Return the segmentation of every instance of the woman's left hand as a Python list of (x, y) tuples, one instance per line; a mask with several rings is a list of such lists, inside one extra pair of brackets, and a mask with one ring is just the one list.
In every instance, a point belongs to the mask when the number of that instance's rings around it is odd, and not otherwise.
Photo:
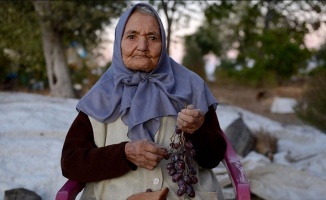
[(204, 121), (205, 116), (203, 112), (201, 110), (197, 109), (195, 109), (193, 105), (188, 105), (186, 109), (182, 109), (178, 114), (177, 123), (178, 128), (182, 131), (189, 133), (193, 133), (201, 127)]

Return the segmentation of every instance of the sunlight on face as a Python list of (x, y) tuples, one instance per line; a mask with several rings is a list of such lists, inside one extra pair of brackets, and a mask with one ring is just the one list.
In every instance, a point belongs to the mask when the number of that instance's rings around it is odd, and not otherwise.
[(160, 32), (160, 28), (158, 22), (156, 18), (150, 15), (135, 11), (129, 18), (126, 24), (122, 39), (121, 45), (122, 55), (123, 61), (127, 68), (134, 70), (138, 70), (148, 72), (152, 71), (157, 65), (161, 54), (162, 42)]

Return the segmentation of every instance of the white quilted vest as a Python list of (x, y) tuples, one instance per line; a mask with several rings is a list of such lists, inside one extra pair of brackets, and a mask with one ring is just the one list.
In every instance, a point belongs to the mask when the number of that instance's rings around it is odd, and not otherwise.
[[(166, 169), (166, 164), (170, 161), (163, 159), (155, 169), (151, 171), (143, 168), (138, 167), (136, 171), (130, 171), (121, 177), (87, 184), (81, 197), (82, 200), (90, 200), (94, 199), (99, 200), (125, 200), (130, 196), (137, 193), (144, 192), (149, 188), (155, 191), (167, 186), (169, 189), (167, 200), (175, 200), (184, 199), (183, 197), (179, 198), (176, 194), (178, 188), (177, 184), (173, 182)], [(93, 128), (95, 144), (99, 147), (103, 147), (108, 145), (115, 144), (125, 141), (130, 141), (127, 135), (128, 128), (119, 117), (115, 122), (108, 124), (101, 123), (90, 117), (90, 120)], [(196, 193), (195, 200), (212, 200), (223, 199), (221, 189), (215, 176), (211, 170), (204, 169), (194, 164), (197, 172), (198, 182), (194, 188)], [(161, 121), (160, 127), (155, 136), (155, 143), (164, 146), (168, 148), (170, 143), (170, 138), (174, 131), (176, 122), (175, 117), (163, 117)]]

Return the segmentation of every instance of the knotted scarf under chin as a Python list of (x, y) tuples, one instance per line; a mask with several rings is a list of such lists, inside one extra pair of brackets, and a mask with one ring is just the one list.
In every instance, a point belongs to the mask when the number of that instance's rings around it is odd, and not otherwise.
[(160, 126), (160, 117), (171, 115), (176, 116), (178, 111), (180, 110), (179, 105), (175, 100), (169, 98), (169, 94), (165, 90), (163, 86), (159, 87), (162, 82), (157, 82), (157, 75), (138, 71), (131, 74), (125, 74), (120, 77), (123, 85), (120, 108), (122, 121), (128, 126), (128, 137), (132, 140), (147, 138), (154, 141), (154, 137)]
[[(114, 68), (109, 68), (106, 72), (87, 94), (81, 99), (77, 105), (77, 110), (81, 111), (94, 118), (98, 121), (104, 123), (111, 123), (120, 117), (126, 126), (128, 126), (128, 137), (130, 140), (147, 139), (154, 141), (154, 137), (160, 126), (160, 117), (173, 116), (177, 117), (177, 113), (184, 107), (184, 104), (192, 104), (197, 108), (206, 113), (209, 105), (214, 105), (216, 109), (217, 102), (201, 79), (196, 75), (180, 65), (178, 65), (172, 60), (170, 60), (171, 66), (167, 65), (158, 72), (154, 73), (137, 72), (131, 72), (127, 73), (119, 71), (113, 74)], [(180, 74), (183, 76), (177, 77), (173, 74)], [(127, 134), (125, 133), (111, 133), (114, 134)]]

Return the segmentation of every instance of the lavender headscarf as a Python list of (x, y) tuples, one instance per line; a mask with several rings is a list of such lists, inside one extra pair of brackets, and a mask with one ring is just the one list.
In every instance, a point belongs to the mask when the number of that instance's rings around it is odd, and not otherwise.
[[(160, 118), (166, 116), (177, 116), (177, 113), (187, 105), (191, 104), (205, 113), (208, 111), (208, 106), (212, 105), (217, 106), (217, 102), (202, 79), (194, 73), (177, 63), (168, 56), (166, 49), (166, 40), (164, 28), (160, 19), (156, 11), (149, 4), (139, 3), (128, 10), (122, 15), (116, 27), (113, 57), (111, 66), (102, 76), (87, 94), (81, 99), (77, 105), (77, 110), (83, 112), (101, 122), (106, 123), (111, 123), (121, 116), (123, 121), (128, 127), (128, 137), (132, 140), (146, 138), (153, 141), (155, 134), (159, 128), (160, 124)], [(121, 41), (126, 23), (136, 5), (144, 5), (150, 8), (156, 16), (159, 24), (162, 40), (162, 47), (160, 59), (157, 67), (150, 73), (129, 70), (123, 63), (121, 52)], [(121, 133), (111, 133), (114, 134), (123, 134)]]

